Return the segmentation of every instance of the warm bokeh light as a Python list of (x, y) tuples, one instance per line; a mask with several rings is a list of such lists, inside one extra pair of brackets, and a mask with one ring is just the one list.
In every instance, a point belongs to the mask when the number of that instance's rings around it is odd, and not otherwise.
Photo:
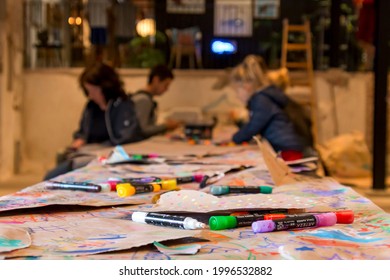
[(82, 24), (82, 20), (81, 17), (77, 17), (75, 20), (75, 24), (77, 25), (81, 25)]
[(75, 23), (75, 18), (73, 17), (69, 17), (68, 20), (68, 24), (70, 25), (74, 25)]
[(156, 32), (156, 28), (155, 21), (154, 19), (147, 18), (149, 19), (144, 19), (138, 22), (136, 26), (136, 30), (139, 35), (143, 37), (152, 36), (154, 36)]

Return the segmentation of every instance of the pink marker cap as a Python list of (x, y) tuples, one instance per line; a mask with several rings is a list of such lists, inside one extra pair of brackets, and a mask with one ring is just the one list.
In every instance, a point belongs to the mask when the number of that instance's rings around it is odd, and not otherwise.
[(200, 174), (195, 174), (194, 177), (195, 182), (196, 182), (200, 183), (203, 179), (204, 175)]
[(317, 221), (317, 225), (318, 227), (325, 226), (330, 226), (335, 225), (337, 221), (337, 217), (335, 213), (324, 213), (320, 214), (314, 215)]
[(254, 233), (260, 233), (271, 232), (275, 230), (275, 225), (274, 221), (270, 220), (263, 220), (261, 221), (257, 221), (252, 223), (252, 228)]

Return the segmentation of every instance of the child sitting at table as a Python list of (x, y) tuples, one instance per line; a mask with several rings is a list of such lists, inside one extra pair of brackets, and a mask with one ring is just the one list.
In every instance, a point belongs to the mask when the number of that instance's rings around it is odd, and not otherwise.
[[(268, 141), (276, 151), (281, 153), (282, 158), (286, 160), (293, 160), (302, 158), (306, 148), (311, 146), (311, 139), (308, 139), (299, 133), (297, 127), (286, 112), (287, 106), (293, 103), (280, 88), (272, 84), (267, 74), (267, 68), (265, 63), (261, 57), (254, 55), (248, 55), (243, 62), (236, 66), (230, 73), (230, 83), (235, 90), (239, 99), (246, 104), (250, 114), (249, 121), (240, 128), (233, 136), (232, 141), (238, 144), (252, 140), (253, 136), (260, 135)], [(299, 114), (304, 115), (303, 109)]]
[(78, 157), (81, 155), (80, 150), (87, 150), (89, 146), (97, 145), (106, 146), (112, 146), (139, 141), (145, 139), (140, 128), (136, 115), (133, 102), (126, 94), (123, 88), (123, 84), (117, 72), (111, 67), (105, 64), (98, 62), (84, 70), (79, 79), (80, 85), (88, 100), (81, 117), (79, 129), (74, 133), (72, 142), (66, 151), (66, 155), (64, 161), (60, 162), (55, 168), (46, 174), (45, 181), (85, 165), (93, 158), (88, 156)]

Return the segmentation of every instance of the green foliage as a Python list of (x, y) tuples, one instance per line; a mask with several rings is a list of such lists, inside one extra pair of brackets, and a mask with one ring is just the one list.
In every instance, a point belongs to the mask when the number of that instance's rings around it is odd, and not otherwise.
[(154, 40), (156, 42), (152, 43), (150, 36), (146, 37), (137, 37), (132, 40), (129, 44), (129, 57), (127, 63), (129, 67), (140, 68), (150, 68), (158, 64), (163, 64), (166, 62), (164, 53), (159, 49), (154, 46), (159, 45), (166, 43), (166, 39), (165, 35), (161, 32), (157, 30)]

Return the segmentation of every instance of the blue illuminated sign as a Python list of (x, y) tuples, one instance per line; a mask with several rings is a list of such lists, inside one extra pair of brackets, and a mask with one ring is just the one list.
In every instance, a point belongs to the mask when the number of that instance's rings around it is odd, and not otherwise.
[(216, 54), (233, 54), (237, 52), (237, 42), (233, 40), (220, 39), (212, 41), (211, 48), (212, 52)]

